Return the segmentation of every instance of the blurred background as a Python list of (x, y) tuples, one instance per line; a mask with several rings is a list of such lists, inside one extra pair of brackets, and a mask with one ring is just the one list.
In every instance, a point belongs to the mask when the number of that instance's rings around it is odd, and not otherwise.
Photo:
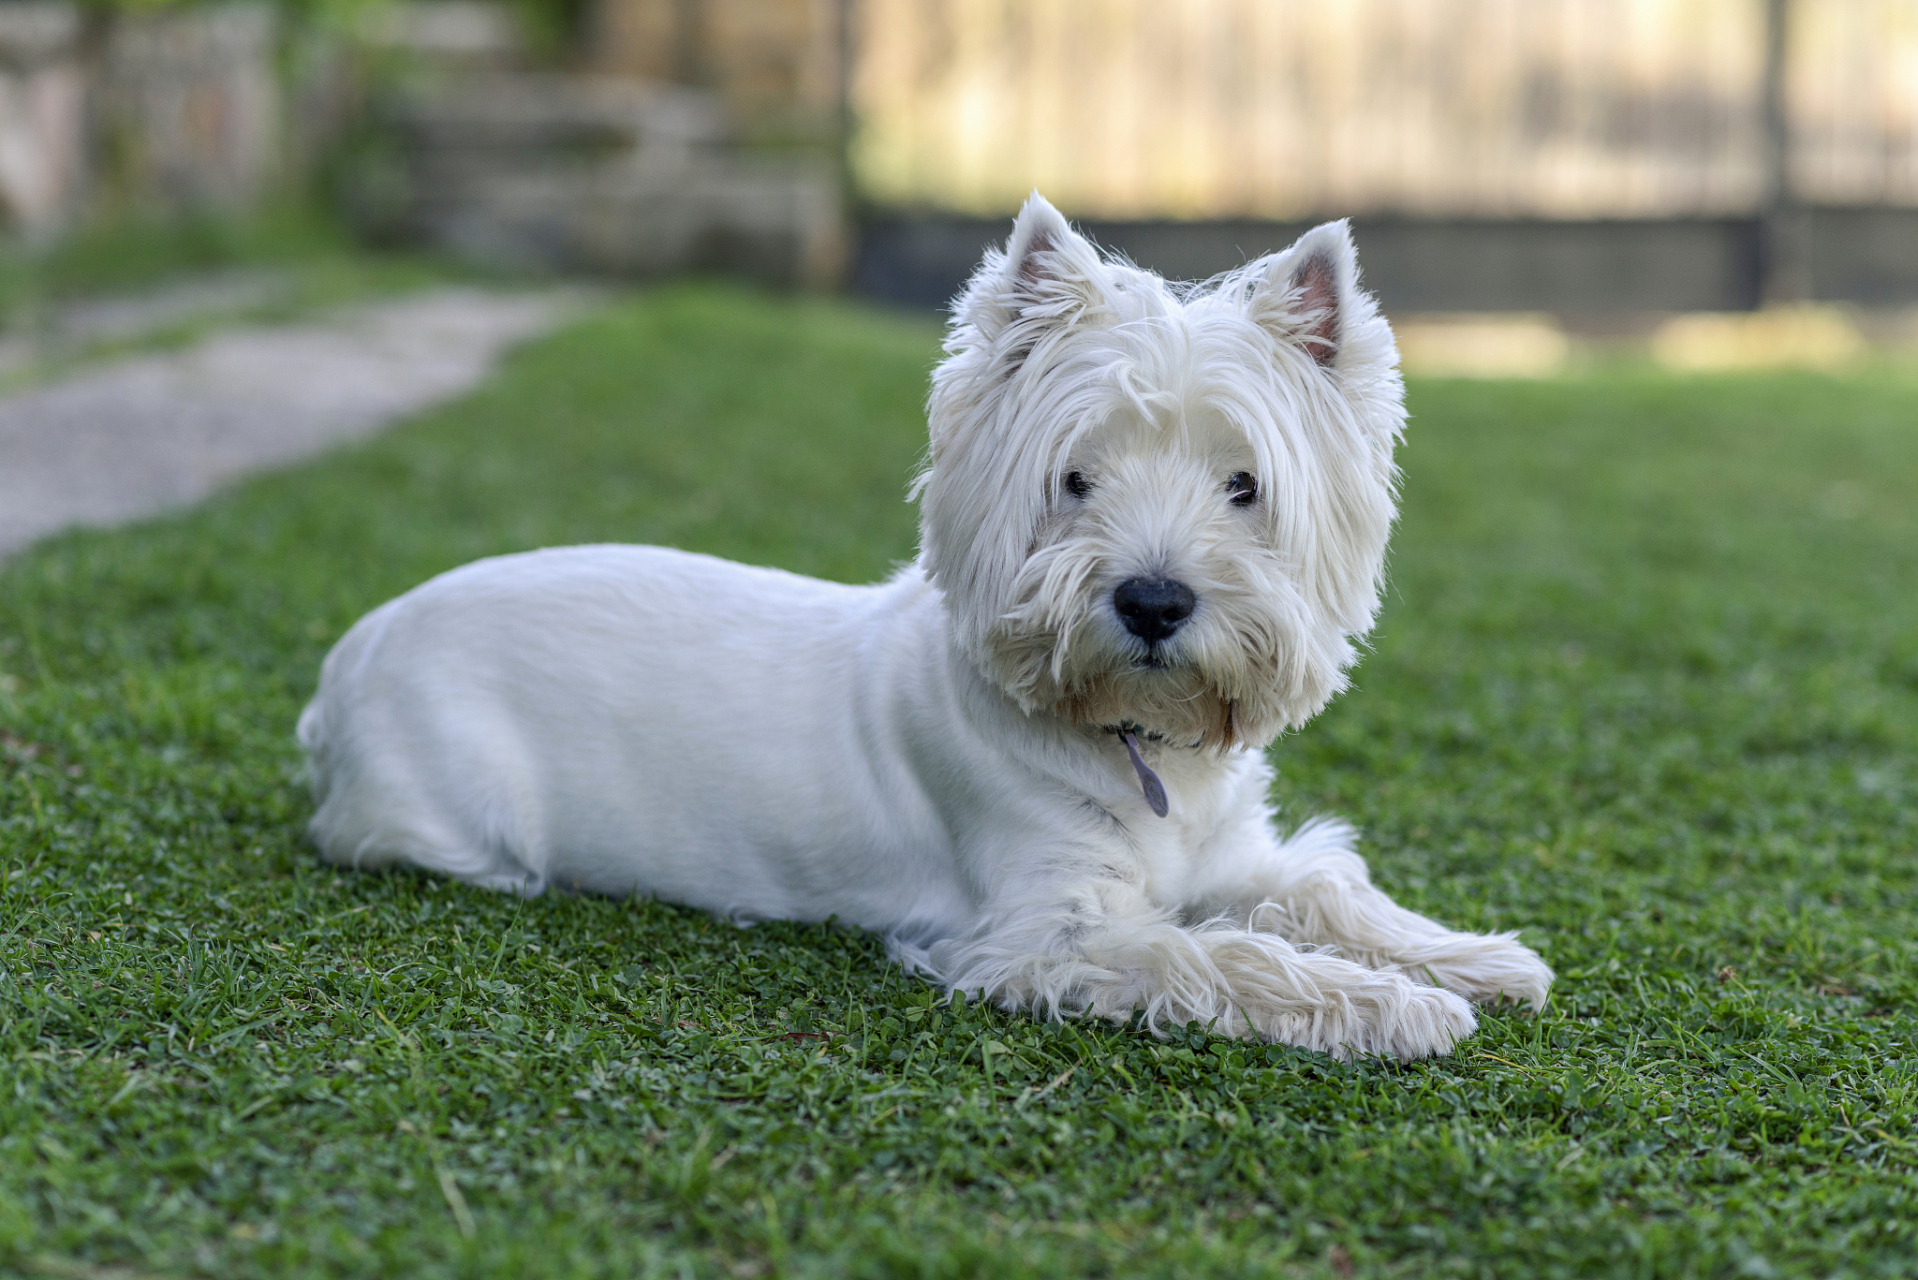
[(1105, 244), (1171, 276), (1202, 277), (1284, 244), (1315, 220), (1353, 217), (1367, 279), (1399, 323), (1410, 364), (1442, 372), (1539, 375), (1594, 353), (1643, 352), (1679, 367), (1837, 363), (1918, 341), (1918, 0), (412, 0), (286, 0), (192, 4), (134, 0), (0, 2), (0, 224), (15, 255), (35, 255), (115, 224), (255, 219), (268, 209), (320, 209), (365, 245), (418, 247), (487, 268), (634, 278), (714, 271), (926, 308), (943, 304), (1035, 186)]

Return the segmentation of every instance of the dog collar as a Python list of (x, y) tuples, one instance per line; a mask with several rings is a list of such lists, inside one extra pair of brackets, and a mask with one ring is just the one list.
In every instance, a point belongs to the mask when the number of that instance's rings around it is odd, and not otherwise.
[(1117, 731), (1127, 750), (1131, 762), (1137, 774), (1145, 800), (1156, 815), (1162, 818), (1167, 816), (1169, 811), (1168, 797), (1161, 780), (1142, 758), (1135, 733), (1129, 728), (1121, 728)]

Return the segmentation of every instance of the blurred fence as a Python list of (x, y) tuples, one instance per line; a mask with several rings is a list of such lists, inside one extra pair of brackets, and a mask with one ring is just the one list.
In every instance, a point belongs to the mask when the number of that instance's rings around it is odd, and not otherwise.
[(1075, 215), (1094, 218), (1289, 219), (1322, 213), (1598, 218), (1741, 214), (1765, 204), (1777, 179), (1767, 124), (1768, 16), (1783, 23), (1782, 61), (1770, 67), (1781, 94), (1784, 186), (1809, 203), (1918, 205), (1918, 3), (1907, 0), (1500, 0), (862, 0), (849, 94), (857, 123), (852, 162), (863, 194), (882, 205), (1000, 214), (1037, 186)]

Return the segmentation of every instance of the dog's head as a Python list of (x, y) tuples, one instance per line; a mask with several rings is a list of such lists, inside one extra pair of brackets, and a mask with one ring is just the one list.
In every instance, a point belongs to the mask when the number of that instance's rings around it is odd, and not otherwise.
[(1376, 614), (1397, 483), (1392, 453), (1406, 420), (1393, 336), (1359, 286), (1352, 242), (1343, 222), (1319, 226), (1290, 247), (1201, 286), (1171, 286), (1154, 274), (1103, 257), (1037, 194), (1022, 209), (1004, 252), (989, 252), (959, 300), (930, 398), (930, 459), (921, 480), (924, 564), (945, 597), (963, 650), (1027, 711), (1048, 710), (1089, 726), (1131, 727), (1182, 745), (1260, 744), (1309, 718), (1346, 685), (1346, 671)]

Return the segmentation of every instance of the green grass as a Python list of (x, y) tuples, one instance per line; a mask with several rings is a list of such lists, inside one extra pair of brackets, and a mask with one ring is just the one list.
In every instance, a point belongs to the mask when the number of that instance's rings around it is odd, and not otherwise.
[(365, 273), (382, 262), (355, 250), (343, 227), (310, 206), (299, 204), (276, 205), (251, 218), (194, 217), (111, 221), (85, 228), (43, 247), (14, 243), (0, 247), (0, 316), (17, 323), (50, 304), (88, 296), (131, 292), (207, 272), (255, 267), (321, 267)]
[(949, 1009), (887, 967), (874, 940), (821, 927), (734, 928), (672, 906), (556, 896), (526, 903), (412, 875), (337, 875), (310, 856), (291, 727), (326, 647), (361, 612), (432, 573), (482, 554), (589, 538), (658, 541), (860, 581), (911, 555), (914, 517), (901, 495), (924, 434), (919, 405), (937, 334), (921, 319), (690, 288), (631, 301), (521, 354), (489, 389), (379, 441), (246, 486), (180, 518), (46, 543), (0, 571), (0, 877), (0, 1269), (49, 1275), (942, 1276), (1906, 1276), (1918, 1274), (1918, 867), (1918, 382), (1902, 372), (1683, 380), (1630, 370), (1539, 384), (1418, 383), (1390, 604), (1355, 690), (1276, 752), (1288, 812), (1340, 811), (1363, 824), (1376, 877), (1404, 902), (1466, 927), (1523, 929), (1561, 974), (1544, 1015), (1498, 1012), (1448, 1061), (1337, 1064), (1300, 1051)]
[[(108, 221), (46, 245), (0, 244), (0, 339), (32, 338), (37, 344), (30, 360), (0, 370), (0, 391), (58, 375), (79, 364), (136, 350), (180, 345), (237, 320), (284, 321), (324, 308), (455, 279), (477, 280), (480, 274), (419, 253), (371, 254), (355, 246), (341, 225), (311, 204), (281, 203), (246, 218), (205, 217)], [(219, 305), (121, 337), (103, 338), (65, 332), (60, 314), (72, 305), (100, 299), (147, 296), (176, 284), (252, 275), (264, 286), (257, 300)]]
[(304, 209), (291, 207), (254, 219), (203, 217), (109, 221), (82, 229), (43, 246), (13, 242), (0, 249), (0, 312), (9, 316), (70, 298), (148, 288), (182, 276), (218, 270), (344, 256), (349, 250), (339, 229)]

